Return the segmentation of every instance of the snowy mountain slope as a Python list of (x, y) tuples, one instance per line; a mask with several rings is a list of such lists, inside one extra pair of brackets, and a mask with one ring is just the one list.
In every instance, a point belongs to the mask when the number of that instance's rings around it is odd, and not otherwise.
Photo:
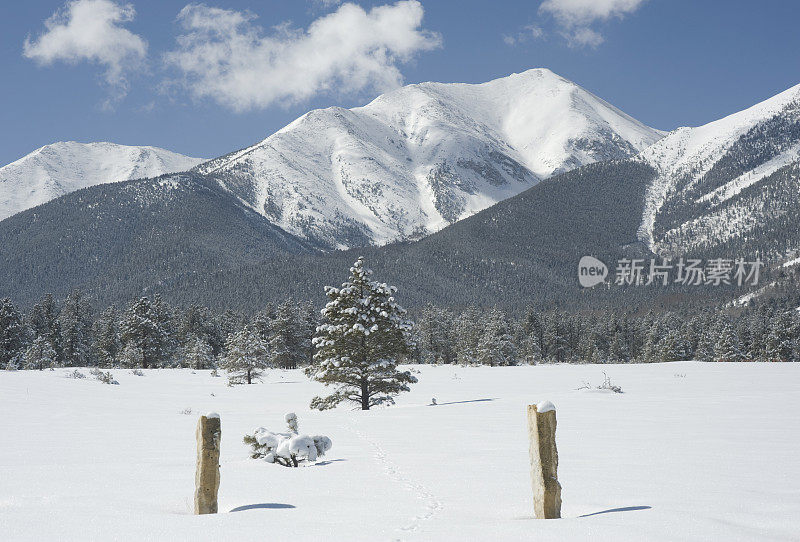
[(655, 252), (672, 252), (716, 244), (746, 234), (777, 214), (766, 214), (766, 208), (775, 211), (776, 203), (785, 202), (788, 206), (779, 215), (796, 206), (796, 197), (800, 182), (792, 166), (800, 163), (800, 84), (755, 106), (700, 127), (675, 130), (641, 153), (640, 158), (657, 170), (659, 174), (648, 190), (639, 236)]
[(215, 176), (234, 195), (285, 230), (334, 249), (385, 243), (404, 238), (417, 238), (435, 231), (527, 189), (546, 177), (600, 160), (630, 157), (660, 138), (663, 133), (647, 127), (569, 81), (541, 68), (482, 84), (453, 84), (427, 83), (411, 85), (383, 95), (366, 106), (352, 109), (332, 108), (311, 111), (257, 145), (202, 164), (197, 171)]
[(155, 177), (163, 174), (185, 171), (201, 163), (203, 159), (189, 157), (155, 147), (128, 146), (105, 142), (88, 143), (68, 142), (58, 142), (40, 148), (12, 163), (0, 168), (0, 220), (19, 212), (79, 189), (100, 184), (140, 178)]

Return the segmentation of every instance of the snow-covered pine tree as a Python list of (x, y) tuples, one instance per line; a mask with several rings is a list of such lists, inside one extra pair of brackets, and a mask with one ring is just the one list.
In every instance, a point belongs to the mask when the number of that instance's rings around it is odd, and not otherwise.
[(446, 310), (428, 304), (423, 309), (417, 322), (417, 329), (419, 356), (422, 363), (439, 363), (450, 364), (456, 361), (452, 346), (451, 331), (453, 326), (452, 315)]
[(56, 351), (46, 337), (38, 336), (33, 342), (25, 351), (21, 358), (22, 368), (30, 370), (41, 370), (58, 366)]
[(69, 293), (64, 302), (63, 307), (59, 315), (63, 361), (65, 366), (85, 366), (92, 365), (91, 346), (92, 307), (80, 291), (76, 289)]
[(177, 332), (177, 337), (182, 344), (186, 345), (191, 337), (198, 337), (204, 340), (207, 344), (211, 346), (214, 356), (220, 354), (224, 346), (225, 337), (222, 336), (218, 321), (207, 307), (203, 307), (196, 305), (192, 305), (185, 310), (180, 320)]
[(117, 362), (117, 358), (122, 348), (118, 324), (118, 317), (116, 309), (113, 305), (101, 313), (101, 314), (92, 327), (93, 342), (92, 347), (94, 356), (97, 362), (98, 366), (106, 368), (114, 366)]
[(796, 361), (798, 352), (798, 331), (800, 331), (800, 325), (797, 320), (794, 309), (791, 311), (784, 311), (776, 314), (770, 323), (769, 330), (765, 343), (766, 357), (767, 361), (779, 361), (783, 362)]
[(481, 314), (475, 307), (469, 306), (454, 320), (454, 348), (455, 360), (461, 365), (471, 365), (477, 363), (478, 353), (478, 344), (482, 335), (481, 320)]
[(494, 366), (515, 365), (517, 361), (517, 349), (510, 326), (503, 312), (494, 307), (486, 316), (484, 320), (483, 331), (477, 346), (477, 360), (479, 364)]
[(567, 361), (568, 351), (568, 337), (560, 314), (552, 313), (547, 318), (545, 322), (544, 333), (544, 351), (549, 361), (561, 363)]
[(714, 348), (714, 361), (740, 361), (742, 358), (741, 344), (737, 333), (732, 323), (729, 318), (722, 316), (719, 322), (716, 331), (717, 339)]
[(308, 376), (328, 386), (335, 386), (335, 392), (327, 397), (314, 397), (310, 407), (322, 410), (332, 408), (344, 401), (356, 402), (365, 411), (376, 405), (395, 403), (393, 397), (404, 391), (409, 391), (409, 385), (418, 381), (410, 372), (397, 370), (397, 362), (409, 354), (414, 346), (411, 337), (413, 323), (406, 318), (406, 312), (395, 300), (396, 287), (370, 280), (371, 271), (364, 266), (364, 259), (360, 257), (350, 269), (350, 279), (339, 288), (326, 287), (325, 292), (330, 300), (322, 312), (325, 322), (318, 327), (314, 343), (316, 350), (313, 365), (305, 370)]
[(144, 357), (142, 349), (133, 342), (129, 342), (123, 346), (117, 356), (116, 365), (127, 368), (137, 368), (145, 366)]
[(269, 333), (270, 364), (274, 366), (287, 369), (292, 369), (297, 367), (299, 345), (300, 341), (296, 334), (294, 304), (291, 299), (287, 299), (279, 306), (271, 323)]
[(304, 366), (312, 363), (314, 354), (313, 337), (315, 333), (318, 322), (317, 316), (318, 312), (310, 301), (299, 306), (296, 320), (296, 324), (298, 331), (299, 340), (297, 356), (297, 363)]
[(21, 354), (27, 346), (28, 336), (27, 329), (19, 312), (9, 298), (0, 299), (0, 367), (4, 367), (14, 366), (11, 362)]
[(219, 367), (228, 371), (229, 384), (239, 384), (243, 383), (252, 384), (253, 380), (259, 379), (264, 369), (268, 367), (269, 354), (266, 346), (259, 335), (249, 324), (237, 332), (230, 335), (227, 340), (224, 355), (220, 360)]
[(33, 337), (43, 337), (48, 340), (55, 350), (59, 361), (63, 360), (61, 344), (61, 327), (59, 321), (59, 315), (60, 311), (55, 302), (52, 294), (48, 293), (42, 298), (40, 302), (34, 305), (29, 314), (29, 321)]
[(159, 331), (158, 341), (155, 346), (157, 350), (156, 356), (160, 361), (161, 366), (174, 366), (174, 358), (178, 345), (174, 314), (171, 307), (164, 302), (158, 293), (153, 297), (152, 308), (156, 325)]
[(203, 336), (191, 335), (187, 338), (183, 349), (184, 353), (183, 358), (184, 364), (188, 367), (196, 370), (214, 368), (215, 362), (212, 347)]
[(147, 297), (143, 297), (129, 305), (120, 322), (120, 335), (124, 347), (135, 346), (141, 353), (142, 369), (167, 365), (164, 346), (168, 343), (170, 339), (168, 330), (164, 330), (160, 325), (162, 318), (154, 308), (153, 304)]

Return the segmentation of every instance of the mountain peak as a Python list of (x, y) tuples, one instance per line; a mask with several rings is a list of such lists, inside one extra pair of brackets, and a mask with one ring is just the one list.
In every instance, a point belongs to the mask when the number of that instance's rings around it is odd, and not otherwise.
[(311, 111), (254, 146), (203, 164), (198, 171), (218, 175), (222, 184), (248, 206), (291, 233), (334, 249), (383, 243), (425, 235), (516, 194), (547, 177), (594, 161), (630, 157), (661, 137), (662, 133), (642, 124), (573, 83), (542, 67), (479, 84), (425, 82), (403, 87), (381, 95), (365, 106), (348, 109), (334, 107)]
[(41, 147), (0, 169), (0, 220), (18, 212), (35, 206), (70, 192), (93, 185), (147, 177), (187, 170), (201, 163), (203, 159), (188, 157), (160, 148), (148, 146), (129, 146), (106, 142), (83, 143), (74, 141), (58, 141)]

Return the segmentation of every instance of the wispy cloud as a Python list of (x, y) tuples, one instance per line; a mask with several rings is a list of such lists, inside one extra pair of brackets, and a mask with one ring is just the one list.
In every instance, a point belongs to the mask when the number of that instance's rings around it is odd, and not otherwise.
[(512, 46), (532, 40), (542, 39), (546, 36), (544, 31), (539, 25), (527, 25), (520, 31), (514, 34), (503, 35), (503, 40), (506, 44)]
[(592, 26), (599, 22), (603, 22), (613, 18), (621, 19), (635, 12), (647, 0), (546, 0), (539, 6), (539, 14), (552, 16), (560, 28), (560, 33), (566, 38), (569, 45), (575, 47), (596, 47), (603, 43), (604, 39), (601, 33)]
[(177, 37), (177, 48), (165, 55), (165, 63), (180, 73), (179, 83), (194, 97), (211, 99), (238, 112), (264, 108), (274, 104), (299, 102), (328, 91), (357, 91), (369, 88), (384, 91), (402, 84), (403, 78), (398, 66), (412, 59), (417, 53), (439, 47), (440, 35), (421, 28), (424, 9), (418, 0), (404, 0), (394, 4), (375, 7), (368, 11), (352, 3), (343, 4), (335, 11), (313, 21), (307, 29), (297, 29), (287, 25), (277, 26), (267, 33), (256, 23), (254, 14), (194, 4), (185, 7), (177, 17), (184, 33)]
[(35, 38), (27, 37), (23, 45), (23, 55), (43, 65), (49, 65), (59, 61), (74, 63), (85, 61), (96, 63), (104, 68), (103, 79), (110, 89), (112, 95), (107, 105), (125, 96), (128, 90), (127, 74), (142, 67), (147, 55), (147, 42), (121, 25), (134, 19), (135, 11), (132, 5), (119, 3), (109, 0), (74, 0), (67, 3), (44, 22), (45, 31)]

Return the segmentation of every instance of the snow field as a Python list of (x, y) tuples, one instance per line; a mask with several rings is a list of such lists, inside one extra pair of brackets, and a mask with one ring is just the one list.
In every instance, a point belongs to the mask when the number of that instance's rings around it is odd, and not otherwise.
[[(666, 364), (511, 367), (417, 367), (419, 382), (392, 407), (364, 412), (343, 407), (327, 412), (309, 412), (308, 401), (324, 389), (297, 371), (269, 371), (261, 384), (227, 387), (225, 378), (211, 378), (209, 371), (147, 370), (141, 378), (125, 370), (111, 370), (120, 386), (64, 377), (71, 370), (0, 372), (0, 538), (4, 540), (526, 540), (793, 540), (800, 531), (800, 466), (797, 455), (800, 421), (795, 413), (799, 367), (794, 364), (706, 364), (687, 362)], [(562, 520), (534, 520), (532, 514), (525, 405), (552, 400), (558, 415), (559, 478), (563, 488)], [(292, 469), (250, 459), (241, 437), (261, 425), (283, 430), (285, 413), (297, 412), (301, 433), (330, 435), (334, 447), (316, 465)], [(222, 421), (220, 515), (191, 516), (196, 447), (194, 433), (199, 415), (218, 411)], [(625, 394), (575, 390), (585, 382), (601, 382), (604, 370)]]

